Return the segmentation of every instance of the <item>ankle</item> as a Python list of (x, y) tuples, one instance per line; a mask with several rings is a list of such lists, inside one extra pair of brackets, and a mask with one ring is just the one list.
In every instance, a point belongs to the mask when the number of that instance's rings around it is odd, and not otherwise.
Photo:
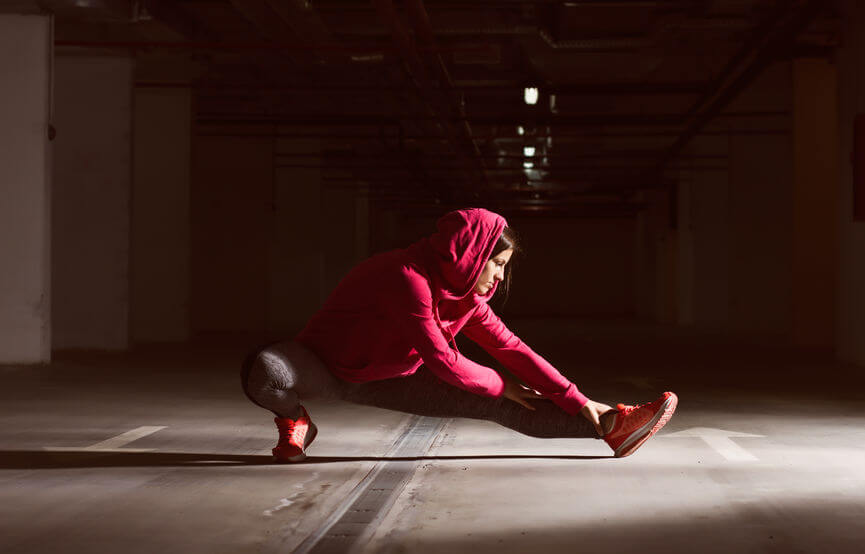
[(298, 406), (292, 411), (278, 413), (278, 417), (285, 419), (298, 420), (303, 414), (302, 407)]
[(617, 411), (611, 410), (606, 412), (599, 417), (599, 420), (603, 429), (606, 434), (612, 429), (613, 423), (613, 417)]

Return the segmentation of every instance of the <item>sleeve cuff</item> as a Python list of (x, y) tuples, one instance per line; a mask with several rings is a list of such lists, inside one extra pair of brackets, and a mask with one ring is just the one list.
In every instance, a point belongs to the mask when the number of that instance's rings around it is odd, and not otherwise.
[(565, 393), (552, 399), (554, 403), (560, 407), (566, 412), (572, 415), (578, 414), (582, 408), (589, 400), (589, 398), (579, 391), (575, 385), (571, 384)]

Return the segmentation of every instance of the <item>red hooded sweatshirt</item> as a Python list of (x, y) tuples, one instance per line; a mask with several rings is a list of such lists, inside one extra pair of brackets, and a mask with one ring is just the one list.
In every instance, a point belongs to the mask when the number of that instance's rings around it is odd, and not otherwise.
[(354, 267), (343, 279), (295, 339), (315, 353), (341, 379), (355, 383), (411, 375), (423, 364), (438, 377), (450, 384), (483, 396), (500, 397), (504, 389), (504, 380), (497, 371), (469, 360), (458, 351), (454, 336), (461, 331), (526, 383), (569, 413), (576, 414), (588, 400), (574, 385), (510, 331), (488, 305), (498, 283), (485, 295), (476, 294), (473, 289), (507, 222), (502, 216), (483, 209), (474, 208), (447, 213), (437, 221), (437, 232), (405, 248), (377, 254)]

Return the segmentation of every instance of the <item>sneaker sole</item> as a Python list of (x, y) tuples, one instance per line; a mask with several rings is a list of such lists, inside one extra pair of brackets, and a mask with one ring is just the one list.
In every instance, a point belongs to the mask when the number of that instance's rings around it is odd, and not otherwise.
[(302, 461), (306, 459), (307, 455), (305, 451), (317, 436), (317, 427), (314, 423), (310, 423), (310, 427), (304, 445), (304, 452), (286, 459), (275, 459), (279, 463), (293, 463)]
[[(678, 397), (673, 392), (666, 400), (653, 419), (648, 422), (644, 427), (632, 434), (632, 438), (635, 434), (638, 438), (634, 439), (630, 439), (621, 445), (615, 450), (614, 457), (619, 458), (629, 456), (667, 423), (672, 416), (677, 406)], [(648, 432), (643, 431), (648, 428)]]

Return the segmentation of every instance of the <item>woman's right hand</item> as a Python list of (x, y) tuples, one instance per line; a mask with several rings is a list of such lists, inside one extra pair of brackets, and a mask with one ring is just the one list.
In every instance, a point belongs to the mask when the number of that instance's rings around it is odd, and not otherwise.
[(502, 396), (511, 400), (534, 412), (535, 408), (526, 401), (545, 398), (540, 393), (509, 378), (504, 378), (505, 386)]
[(580, 413), (590, 421), (593, 423), (599, 436), (602, 437), (605, 435), (603, 428), (600, 422), (600, 416), (606, 412), (615, 409), (608, 405), (590, 400), (581, 408)]

